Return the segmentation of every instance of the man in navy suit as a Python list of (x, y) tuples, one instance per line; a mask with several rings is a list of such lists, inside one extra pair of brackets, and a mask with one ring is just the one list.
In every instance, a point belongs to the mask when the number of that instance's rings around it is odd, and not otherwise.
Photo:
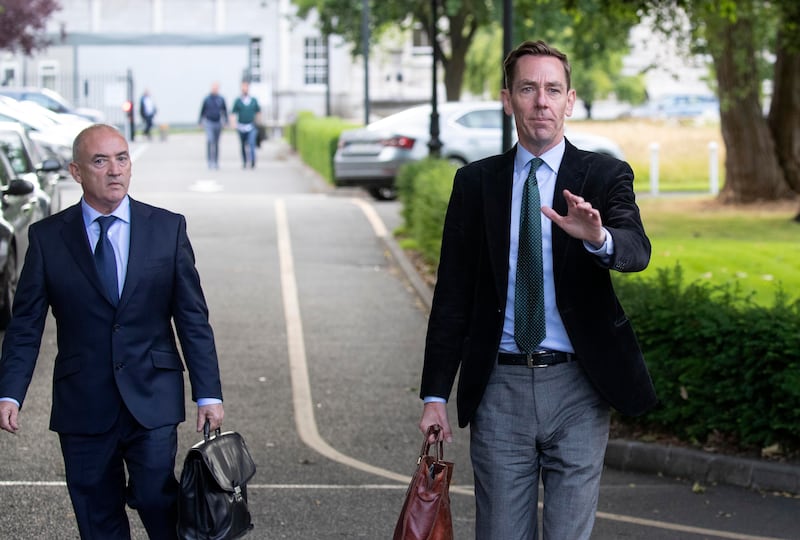
[[(424, 403), (420, 430), (439, 423), (445, 441), (453, 438), (445, 404), (460, 369), (457, 400), (459, 426), (470, 425), (470, 448), (475, 480), (476, 539), (529, 540), (537, 538), (539, 479), (544, 486), (543, 538), (553, 540), (587, 540), (592, 530), (609, 428), (609, 405), (628, 415), (641, 414), (656, 404), (656, 395), (633, 330), (614, 293), (609, 270), (632, 272), (646, 268), (652, 248), (643, 228), (633, 190), (633, 172), (628, 164), (604, 155), (579, 150), (564, 137), (564, 120), (571, 115), (576, 96), (570, 85), (570, 64), (561, 52), (540, 41), (523, 43), (505, 58), (504, 113), (514, 115), (519, 143), (509, 151), (465, 166), (457, 171), (445, 220), (438, 276), (428, 328), (421, 388)], [(526, 299), (538, 287), (540, 304), (536, 310), (516, 297), (525, 282)], [(519, 330), (516, 323), (540, 323), (535, 340), (520, 339), (534, 333)], [(524, 196), (535, 196), (525, 218), (522, 222)], [(527, 255), (538, 251), (538, 273)], [(517, 266), (525, 247), (526, 266)], [(522, 230), (532, 230), (524, 246)]]
[[(98, 124), (88, 127), (75, 138), (70, 172), (84, 192), (81, 202), (30, 227), (30, 241), (13, 306), (13, 317), (6, 331), (0, 362), (0, 428), (14, 434), (19, 428), (19, 414), (36, 364), (48, 307), (56, 320), (58, 352), (54, 364), (50, 429), (58, 433), (64, 459), (67, 484), (82, 538), (123, 539), (131, 537), (124, 504), (137, 510), (150, 539), (176, 539), (178, 483), (174, 474), (178, 424), (185, 420), (183, 370), (188, 368), (193, 400), (197, 401), (197, 431), (209, 420), (212, 431), (223, 421), (222, 393), (215, 343), (184, 217), (131, 199), (128, 192), (132, 164), (126, 139), (112, 126)], [(104, 281), (93, 254), (103, 242), (117, 276)], [(111, 216), (109, 225), (99, 227), (103, 216)], [(180, 341), (184, 361), (178, 353), (175, 333)]]

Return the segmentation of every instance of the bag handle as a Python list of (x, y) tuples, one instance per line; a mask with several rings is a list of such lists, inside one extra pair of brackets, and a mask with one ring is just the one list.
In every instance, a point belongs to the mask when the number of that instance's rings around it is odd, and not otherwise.
[[(436, 461), (442, 461), (444, 458), (444, 441), (439, 438), (442, 430), (441, 426), (437, 424), (433, 424), (428, 429), (423, 441), (418, 461), (418, 465), (426, 455), (430, 455), (430, 450), (431, 446), (435, 446), (435, 455)], [(435, 442), (431, 444), (430, 439), (433, 434), (435, 437)]]
[[(207, 441), (211, 438), (210, 427), (210, 419), (206, 418), (203, 429), (204, 440)], [(215, 431), (214, 434), (215, 437), (221, 435), (221, 428), (218, 427)]]

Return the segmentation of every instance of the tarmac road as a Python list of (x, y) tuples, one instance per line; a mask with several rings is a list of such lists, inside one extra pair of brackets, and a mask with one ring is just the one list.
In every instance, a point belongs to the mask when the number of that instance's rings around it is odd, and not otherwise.
[[(255, 528), (250, 539), (389, 539), (422, 441), (416, 426), (421, 408), (417, 395), (427, 308), (381, 237), (398, 225), (398, 203), (375, 203), (358, 190), (332, 190), (279, 142), (270, 141), (261, 148), (256, 170), (241, 170), (235, 133), (223, 134), (221, 170), (206, 171), (202, 134), (174, 134), (165, 141), (135, 141), (131, 196), (185, 214), (210, 309), (221, 364), (226, 412), (224, 429), (243, 433), (259, 469), (248, 490)], [(800, 539), (800, 499), (711, 483), (695, 494), (691, 481), (606, 469), (593, 539)], [(57, 436), (47, 430), (55, 340), (54, 325), (48, 323), (37, 368), (21, 417), (22, 429), (16, 436), (0, 433), (0, 539), (78, 539), (66, 490)], [(446, 447), (446, 458), (455, 462), (452, 501), (456, 539), (472, 538), (474, 515), (466, 431), (457, 431), (455, 443)], [(188, 421), (179, 427), (178, 474), (185, 451), (201, 437), (193, 430), (194, 404), (187, 402)], [(78, 186), (67, 180), (62, 189), (63, 206), (79, 198)], [(130, 513), (134, 539), (146, 538), (136, 515)]]

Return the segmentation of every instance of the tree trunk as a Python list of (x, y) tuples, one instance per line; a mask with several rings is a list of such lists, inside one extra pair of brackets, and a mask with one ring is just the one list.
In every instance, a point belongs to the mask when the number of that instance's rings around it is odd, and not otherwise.
[[(796, 193), (800, 193), (800, 55), (797, 51), (781, 46), (782, 40), (779, 34), (776, 61), (774, 66), (773, 93), (768, 120), (769, 127), (776, 143), (776, 150), (779, 163), (782, 168), (788, 186)], [(794, 219), (800, 222), (800, 211)]]
[(477, 26), (474, 18), (468, 16), (464, 10), (459, 10), (455, 15), (447, 15), (449, 40), (451, 49), (449, 59), (439, 52), (443, 67), (447, 101), (459, 101), (461, 93), (466, 65), (466, 56), (473, 41)]
[(775, 142), (761, 109), (752, 23), (748, 18), (740, 18), (736, 23), (720, 20), (709, 25), (709, 41), (716, 44), (712, 48), (716, 69), (721, 105), (721, 132), (726, 145), (725, 184), (719, 196), (723, 202), (738, 203), (784, 200), (792, 195), (779, 163)]

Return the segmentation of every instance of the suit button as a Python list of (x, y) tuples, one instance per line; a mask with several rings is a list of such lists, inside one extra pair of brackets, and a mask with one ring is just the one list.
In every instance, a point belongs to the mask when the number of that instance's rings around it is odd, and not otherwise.
[(115, 364), (115, 368), (117, 371), (122, 370), (125, 366), (125, 364), (121, 362)]
[(120, 331), (121, 327), (119, 324), (115, 324), (112, 329), (114, 333), (115, 332)]

